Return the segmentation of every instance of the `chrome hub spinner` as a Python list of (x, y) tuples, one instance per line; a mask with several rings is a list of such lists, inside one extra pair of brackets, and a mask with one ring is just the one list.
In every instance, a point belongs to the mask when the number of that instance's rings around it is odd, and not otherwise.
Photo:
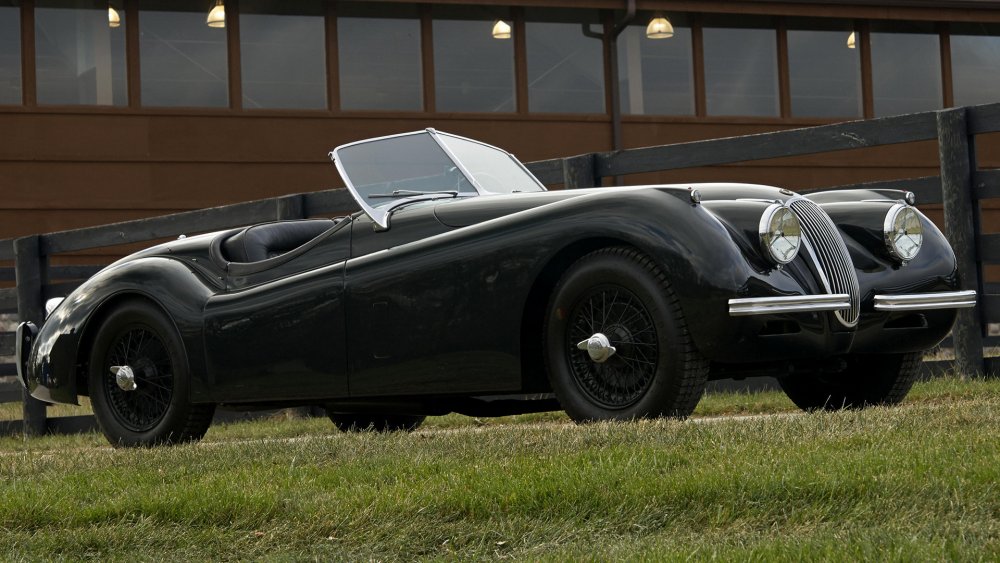
[(135, 380), (135, 374), (133, 369), (129, 365), (123, 366), (111, 366), (110, 371), (115, 375), (117, 384), (123, 391), (134, 391), (137, 387)]
[(608, 359), (616, 352), (616, 348), (610, 344), (610, 340), (603, 333), (596, 333), (586, 340), (582, 341), (577, 344), (578, 349), (587, 351), (592, 361), (596, 363), (603, 363)]

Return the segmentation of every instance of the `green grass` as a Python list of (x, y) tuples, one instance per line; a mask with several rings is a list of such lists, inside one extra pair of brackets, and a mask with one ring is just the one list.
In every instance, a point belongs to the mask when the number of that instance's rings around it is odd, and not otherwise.
[(779, 393), (709, 395), (693, 420), (576, 426), (557, 413), (483, 420), (456, 416), (434, 418), (413, 434), (338, 434), (327, 420), (283, 418), (213, 427), (202, 444), (147, 450), (113, 450), (97, 435), (0, 440), (0, 557), (7, 559), (196, 560), (268, 559), (275, 560), (441, 559), (646, 560), (998, 560), (1000, 552), (1000, 381), (942, 379), (918, 385), (904, 405), (891, 409), (736, 418), (723, 415), (797, 412)]

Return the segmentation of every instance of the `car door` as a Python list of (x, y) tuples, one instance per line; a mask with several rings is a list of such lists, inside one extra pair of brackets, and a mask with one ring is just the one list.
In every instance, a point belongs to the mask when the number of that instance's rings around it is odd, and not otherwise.
[(345, 322), (345, 263), (350, 251), (350, 226), (346, 224), (315, 247), (281, 266), (281, 271), (260, 273), (248, 279), (227, 279), (230, 290), (210, 298), (205, 311), (205, 335), (208, 376), (215, 401), (255, 401), (334, 398), (346, 396), (348, 392)]
[(494, 282), (498, 270), (493, 258), (469, 247), (475, 258), (449, 250), (424, 251), (428, 238), (454, 229), (437, 221), (429, 205), (426, 211), (417, 209), (395, 216), (389, 231), (374, 230), (369, 219), (361, 218), (353, 224), (355, 256), (348, 262), (347, 273), (351, 396), (356, 397), (393, 395), (502, 392), (520, 390), (519, 330), (514, 319), (521, 318), (496, 295)]

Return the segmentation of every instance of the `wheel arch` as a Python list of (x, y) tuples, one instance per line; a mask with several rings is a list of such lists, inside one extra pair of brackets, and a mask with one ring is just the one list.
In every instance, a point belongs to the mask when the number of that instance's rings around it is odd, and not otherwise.
[(78, 290), (83, 292), (79, 297), (79, 317), (74, 320), (79, 335), (74, 338), (76, 349), (66, 351), (74, 361), (75, 371), (73, 379), (76, 395), (87, 391), (87, 368), (91, 348), (103, 322), (111, 312), (130, 300), (138, 300), (148, 303), (166, 316), (179, 338), (192, 375), (192, 399), (204, 395), (204, 382), (197, 377), (204, 373), (204, 356), (201, 330), (202, 312), (212, 290), (206, 282), (179, 260), (161, 257), (149, 257), (127, 263), (116, 269), (94, 277)]
[[(135, 290), (128, 290), (111, 295), (99, 304), (93, 311), (85, 323), (78, 344), (76, 354), (76, 388), (79, 395), (88, 395), (89, 354), (98, 333), (108, 315), (123, 304), (132, 301), (140, 301), (148, 303), (162, 312), (170, 322), (179, 336), (181, 333), (174, 318), (160, 302), (151, 295)], [(184, 338), (180, 338), (185, 356), (190, 358)]]
[(628, 247), (643, 252), (640, 248), (625, 239), (607, 236), (587, 238), (575, 241), (563, 247), (548, 260), (536, 277), (526, 298), (521, 319), (521, 356), (522, 388), (527, 392), (535, 392), (550, 391), (550, 385), (545, 371), (543, 357), (543, 331), (544, 319), (552, 293), (563, 274), (574, 262), (593, 251), (610, 247)]

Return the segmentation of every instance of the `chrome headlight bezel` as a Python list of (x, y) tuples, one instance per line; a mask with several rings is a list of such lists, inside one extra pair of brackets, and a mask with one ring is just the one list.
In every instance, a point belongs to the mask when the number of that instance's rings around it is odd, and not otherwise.
[[(797, 255), (802, 245), (802, 229), (797, 216), (788, 206), (780, 203), (775, 203), (766, 208), (761, 217), (758, 230), (761, 249), (764, 256), (779, 266), (791, 262)], [(791, 245), (791, 249), (780, 250), (776, 245), (780, 240)], [(788, 230), (793, 230), (793, 234), (787, 234)]]
[[(917, 256), (922, 246), (923, 238), (923, 226), (918, 212), (912, 207), (903, 203), (896, 203), (887, 211), (883, 224), (883, 237), (888, 252), (893, 259), (902, 264), (906, 264)], [(917, 230), (914, 234), (912, 229), (914, 225)]]

